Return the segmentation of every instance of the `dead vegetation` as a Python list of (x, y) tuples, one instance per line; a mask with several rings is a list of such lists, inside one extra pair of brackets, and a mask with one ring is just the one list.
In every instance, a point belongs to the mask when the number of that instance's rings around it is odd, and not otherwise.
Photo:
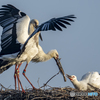
[[(80, 91), (76, 89), (69, 87), (63, 87), (65, 88), (57, 87), (52, 87), (47, 85), (48, 82), (53, 78), (61, 72), (59, 70), (59, 72), (49, 79), (44, 85), (40, 87), (39, 83), (39, 79), (38, 82), (38, 84), (40, 88), (38, 90), (26, 89), (25, 88), (25, 93), (20, 92), (22, 91), (12, 89), (6, 88), (1, 84), (0, 85), (0, 100), (100, 100), (100, 90), (94, 87), (95, 89), (95, 91)], [(78, 92), (97, 92), (98, 94), (98, 96), (73, 96), (73, 98), (70, 94), (73, 90), (75, 93)], [(46, 86), (46, 90), (45, 88)], [(48, 90), (47, 88), (48, 86)]]
[[(98, 96), (77, 96), (71, 97), (70, 94), (71, 91), (77, 92), (81, 92), (83, 91), (79, 91), (73, 88), (69, 87), (60, 88), (58, 87), (50, 87), (47, 89), (46, 90), (44, 86), (43, 89), (36, 90), (28, 89), (24, 90), (27, 92), (25, 93), (23, 93), (20, 91), (12, 89), (9, 89), (5, 88), (1, 83), (0, 85), (0, 100), (100, 100), (100, 91), (98, 90), (94, 91), (98, 93)], [(90, 92), (94, 92), (92, 91), (87, 91)]]

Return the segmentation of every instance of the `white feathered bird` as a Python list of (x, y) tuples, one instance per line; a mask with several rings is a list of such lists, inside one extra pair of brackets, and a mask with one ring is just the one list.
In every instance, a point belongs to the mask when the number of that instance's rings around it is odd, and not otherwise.
[(98, 88), (99, 90), (100, 88), (100, 76), (98, 72), (89, 72), (85, 74), (84, 74), (81, 79), (82, 80), (78, 81), (76, 76), (75, 75), (71, 75), (71, 76), (67, 74), (66, 75), (70, 80), (76, 89), (81, 90), (94, 90)]
[[(12, 5), (8, 4), (9, 5), (3, 5), (1, 9), (0, 10), (0, 24), (3, 28), (3, 30), (1, 38), (1, 47), (2, 49), (0, 53), (0, 73), (1, 73), (6, 70), (11, 66), (14, 64), (15, 64), (15, 74), (19, 75), (18, 74), (16, 71), (17, 68), (19, 72), (19, 69), (22, 62), (26, 61), (27, 63), (25, 69), (26, 69), (27, 66), (30, 61), (35, 58), (36, 60), (36, 57), (34, 56), (38, 55), (39, 51), (41, 47), (40, 47), (38, 42), (38, 38), (40, 34), (39, 30), (40, 31), (54, 30), (58, 29), (58, 30), (62, 31), (61, 27), (67, 28), (66, 27), (64, 24), (70, 25), (71, 24), (67, 21), (73, 21), (72, 18), (75, 18), (74, 15), (71, 15), (63, 17), (58, 18), (54, 18), (38, 26), (38, 21), (36, 20), (31, 21), (32, 23), (33, 24), (28, 24), (30, 23), (30, 19), (28, 15), (27, 15), (23, 12), (22, 12), (18, 9)], [(42, 59), (43, 61), (49, 60), (50, 58), (54, 57), (57, 62), (58, 65), (60, 65), (57, 59), (58, 59), (58, 52), (55, 50), (51, 51), (46, 55), (43, 51), (43, 53), (42, 55), (45, 54), (44, 60), (43, 60), (43, 56)], [(26, 78), (25, 74), (25, 70), (24, 71), (23, 73)], [(34, 26), (36, 28), (35, 32), (34, 30)], [(18, 76), (18, 79), (20, 82), (19, 78)], [(34, 32), (33, 33), (32, 32), (33, 30)], [(42, 48), (41, 51), (42, 53)], [(35, 59), (34, 61), (36, 61)], [(38, 59), (37, 61), (39, 61)], [(18, 65), (18, 69), (17, 67)], [(48, 58), (45, 58), (46, 57)], [(23, 88), (22, 89), (23, 91)]]

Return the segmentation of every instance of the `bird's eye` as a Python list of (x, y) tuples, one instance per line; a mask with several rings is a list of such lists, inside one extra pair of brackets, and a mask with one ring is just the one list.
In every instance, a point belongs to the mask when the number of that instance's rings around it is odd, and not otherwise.
[(75, 78), (75, 76), (72, 77)]

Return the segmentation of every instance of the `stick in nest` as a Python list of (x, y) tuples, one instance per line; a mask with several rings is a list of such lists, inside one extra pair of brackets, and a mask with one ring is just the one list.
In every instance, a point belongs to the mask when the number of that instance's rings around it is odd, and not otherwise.
[[(58, 73), (54, 75), (42, 86), (39, 88), (45, 87), (50, 80), (54, 78), (54, 77), (60, 73), (60, 70)], [(39, 84), (39, 81), (38, 82)]]

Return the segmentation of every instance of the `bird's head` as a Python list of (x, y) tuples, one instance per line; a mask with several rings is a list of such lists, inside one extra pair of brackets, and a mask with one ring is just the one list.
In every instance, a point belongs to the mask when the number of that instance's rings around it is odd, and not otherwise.
[[(33, 25), (33, 27), (37, 29), (39, 25), (39, 21), (36, 19), (32, 19), (30, 22), (31, 25)], [(43, 40), (41, 33), (39, 33), (39, 36), (41, 40), (42, 42)]]
[(36, 19), (32, 19), (30, 23), (34, 26), (33, 27), (37, 28), (39, 24), (39, 21)]
[(73, 81), (77, 79), (78, 78), (74, 75), (70, 75), (66, 74), (66, 75), (70, 80), (70, 81), (74, 82)]
[(49, 52), (51, 57), (55, 59), (58, 59), (59, 58), (59, 54), (58, 54), (57, 50), (52, 50)]

